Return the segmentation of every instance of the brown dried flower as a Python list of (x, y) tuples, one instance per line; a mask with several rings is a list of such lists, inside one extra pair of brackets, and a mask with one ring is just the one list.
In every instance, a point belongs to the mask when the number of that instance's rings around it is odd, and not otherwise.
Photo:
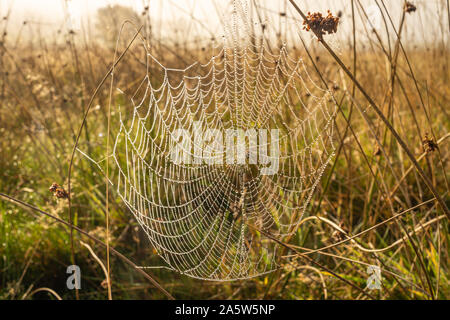
[(331, 238), (332, 242), (339, 242), (344, 240), (345, 238), (344, 234), (341, 232), (336, 230), (331, 234)]
[(405, 12), (409, 13), (414, 12), (415, 12), (417, 8), (416, 7), (415, 5), (407, 1), (406, 2), (404, 8)]
[(53, 195), (59, 199), (67, 199), (68, 197), (68, 193), (64, 190), (65, 189), (56, 183), (54, 183), (50, 186), (49, 190), (55, 194)]
[(49, 189), (51, 192), (55, 192), (56, 190), (59, 186), (57, 183), (53, 183), (50, 187)]
[(377, 146), (374, 152), (374, 156), (379, 156), (383, 153), (382, 152), (379, 146)]
[(425, 136), (423, 140), (422, 139), (423, 148), (426, 153), (429, 153), (434, 151), (438, 149), (438, 145), (435, 143), (433, 139), (428, 136), (428, 133), (425, 133)]
[(104, 279), (101, 283), (101, 287), (105, 289), (108, 287), (108, 283), (107, 279)]
[(334, 242), (338, 242), (342, 241), (346, 239), (346, 234), (348, 234), (348, 230), (345, 226), (345, 225), (342, 221), (339, 224), (339, 228), (340, 226), (341, 230), (334, 230), (332, 234), (331, 235), (331, 240)]
[(329, 9), (328, 14), (325, 18), (320, 12), (312, 13), (308, 12), (307, 20), (303, 21), (303, 25), (304, 25), (303, 29), (308, 31), (312, 30), (317, 36), (319, 41), (323, 39), (323, 34), (331, 34), (337, 32), (337, 28), (339, 21), (339, 17), (333, 16)]

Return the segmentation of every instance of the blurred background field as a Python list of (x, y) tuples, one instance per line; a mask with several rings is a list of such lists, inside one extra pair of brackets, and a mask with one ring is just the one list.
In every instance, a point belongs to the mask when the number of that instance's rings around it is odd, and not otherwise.
[[(67, 189), (68, 170), (72, 149), (90, 97), (111, 66), (120, 27), (126, 19), (141, 27), (150, 52), (166, 66), (183, 68), (196, 61), (207, 62), (224, 33), (222, 14), (232, 10), (232, 1), (56, 1), (0, 0), (0, 192), (21, 200), (68, 221), (68, 199), (57, 199), (48, 189), (54, 181)], [(363, 96), (312, 34), (302, 30), (301, 18), (287, 0), (249, 2), (263, 34), (274, 47), (285, 41), (292, 53), (303, 58), (314, 81), (321, 86), (319, 71), (336, 96), (341, 111), (336, 114), (336, 156), (325, 172), (312, 199), (304, 222), (293, 237), (285, 240), (302, 250), (325, 247), (382, 223), (355, 239), (310, 256), (361, 289), (366, 286), (368, 265), (379, 265), (383, 276), (382, 289), (370, 291), (378, 299), (449, 299), (449, 229), (447, 217), (432, 195), (393, 136), (372, 110)], [(325, 38), (375, 101), (406, 143), (440, 195), (449, 206), (449, 71), (449, 44), (450, 18), (448, 1), (411, 1), (417, 10), (406, 12), (404, 0), (378, 0), (300, 1), (296, 3), (305, 11), (326, 13), (327, 8), (340, 17), (338, 32)], [(66, 267), (71, 264), (71, 247), (68, 229), (51, 219), (22, 206), (0, 199), (0, 299), (56, 299), (54, 294), (41, 288), (49, 288), (65, 299), (75, 299), (75, 292), (66, 288)], [(328, 272), (306, 262), (290, 251), (277, 262), (282, 266), (278, 271), (253, 279), (228, 282), (200, 281), (163, 269), (146, 269), (175, 299), (367, 299), (361, 293)], [(72, 209), (75, 225), (104, 241), (106, 200), (104, 178), (94, 164), (76, 152), (72, 177)], [(109, 200), (111, 246), (140, 266), (161, 265), (160, 261), (133, 217), (111, 189)], [(107, 299), (105, 275), (98, 261), (80, 241), (88, 243), (100, 260), (107, 261), (104, 248), (74, 232), (75, 261), (82, 269), (82, 289), (78, 291), (80, 299)], [(112, 298), (117, 299), (163, 299), (164, 294), (113, 254), (111, 260)], [(95, 99), (80, 138), (79, 148), (101, 158), (107, 133), (108, 80)], [(134, 44), (120, 64), (115, 80), (119, 88), (131, 90), (142, 77), (141, 49)], [(128, 24), (117, 48), (122, 52), (136, 31)], [(414, 207), (399, 218), (383, 223), (392, 216)], [(374, 133), (383, 145), (378, 148)], [(153, 66), (157, 82), (158, 66)]]

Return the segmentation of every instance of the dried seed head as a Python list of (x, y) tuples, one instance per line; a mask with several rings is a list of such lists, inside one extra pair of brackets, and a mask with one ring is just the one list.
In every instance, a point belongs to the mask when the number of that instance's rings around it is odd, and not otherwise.
[(408, 13), (410, 13), (415, 12), (417, 8), (416, 7), (415, 5), (407, 1), (406, 2), (404, 7), (404, 11)]
[(68, 196), (67, 192), (63, 189), (57, 189), (55, 193), (54, 194), (57, 198), (61, 199), (65, 199), (69, 197)]
[(106, 289), (108, 287), (108, 283), (107, 279), (104, 279), (101, 283), (102, 288)]
[(339, 21), (339, 17), (333, 16), (329, 9), (328, 14), (325, 18), (320, 12), (312, 13), (308, 12), (307, 20), (303, 21), (303, 25), (304, 25), (303, 29), (307, 31), (312, 30), (317, 36), (319, 41), (323, 39), (323, 35), (328, 34), (337, 33), (337, 28)]
[(344, 240), (345, 238), (344, 234), (341, 232), (337, 230), (336, 230), (331, 234), (331, 238), (332, 242), (339, 242)]
[(374, 156), (380, 156), (382, 152), (381, 151), (380, 147), (378, 145), (374, 152)]
[(51, 192), (55, 192), (56, 190), (59, 186), (57, 183), (52, 183), (52, 184), (49, 189)]
[(433, 139), (428, 136), (428, 133), (425, 133), (425, 136), (423, 140), (422, 141), (423, 148), (425, 153), (430, 153), (438, 149), (438, 145), (435, 143)]
[(50, 187), (49, 189), (52, 193), (53, 191), (54, 196), (58, 198), (59, 199), (66, 199), (68, 198), (68, 194), (61, 186), (56, 183), (53, 183)]
[(341, 230), (334, 230), (334, 231), (331, 236), (331, 240), (335, 242), (338, 242), (342, 241), (346, 239), (345, 235), (348, 234), (348, 230), (345, 226), (344, 222), (342, 221), (339, 224), (339, 228), (340, 226)]

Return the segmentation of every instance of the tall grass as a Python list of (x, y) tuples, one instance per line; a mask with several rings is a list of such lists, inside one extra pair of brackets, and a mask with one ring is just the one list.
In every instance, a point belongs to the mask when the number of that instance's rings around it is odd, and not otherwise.
[[(0, 299), (20, 299), (75, 298), (75, 292), (66, 289), (66, 267), (74, 261), (82, 268), (83, 288), (77, 292), (80, 299), (106, 299), (108, 295), (105, 273), (99, 260), (107, 262), (105, 243), (111, 246), (111, 297), (116, 298), (166, 299), (167, 293), (176, 298), (366, 299), (448, 299), (450, 295), (448, 272), (449, 250), (448, 215), (449, 129), (449, 76), (448, 21), (440, 21), (442, 33), (430, 35), (435, 38), (433, 45), (416, 47), (403, 42), (407, 21), (420, 12), (402, 12), (399, 16), (387, 9), (385, 0), (374, 1), (382, 15), (383, 28), (371, 30), (366, 7), (358, 0), (351, 0), (352, 33), (347, 44), (342, 41), (338, 50), (329, 45), (326, 34), (323, 41), (308, 41), (309, 34), (302, 30), (290, 49), (304, 58), (313, 79), (323, 87), (332, 88), (334, 100), (339, 110), (335, 120), (336, 128), (337, 154), (318, 187), (308, 211), (295, 235), (288, 239), (273, 239), (285, 246), (285, 255), (278, 260), (282, 268), (268, 275), (248, 280), (222, 283), (195, 280), (163, 269), (138, 270), (135, 265), (156, 265), (161, 264), (138, 225), (111, 189), (106, 195), (105, 178), (94, 165), (73, 151), (76, 145), (101, 159), (108, 128), (109, 75), (115, 52), (86, 30), (75, 34), (69, 30), (53, 30), (53, 37), (38, 36), (35, 40), (23, 39), (31, 23), (24, 24), (14, 38), (9, 36), (8, 11), (0, 27), (4, 29), (0, 36), (0, 185)], [(186, 44), (187, 36), (179, 33), (168, 41), (148, 36), (165, 27), (147, 19), (140, 33), (149, 41), (152, 52), (172, 67), (183, 67), (196, 60), (208, 61), (210, 52), (205, 42)], [(118, 65), (115, 80), (121, 88), (130, 88), (142, 74), (139, 48), (133, 44), (126, 50), (126, 42), (119, 47), (119, 55), (128, 50)], [(381, 290), (365, 290), (368, 265), (380, 265), (383, 279)], [(70, 214), (68, 200), (55, 198), (47, 188), (56, 181), (70, 193)], [(282, 16), (287, 21), (302, 20), (288, 1)], [(262, 17), (270, 16), (271, 12), (255, 4), (254, 9)], [(308, 12), (298, 0), (297, 5), (301, 12)], [(109, 218), (109, 232), (105, 227), (106, 211)], [(421, 31), (426, 36), (428, 28), (425, 24)]]

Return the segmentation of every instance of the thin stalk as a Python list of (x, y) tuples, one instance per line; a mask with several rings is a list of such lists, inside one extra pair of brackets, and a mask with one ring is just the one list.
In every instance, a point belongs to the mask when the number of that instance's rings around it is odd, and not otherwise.
[[(0, 192), (0, 197), (8, 200), (12, 202), (26, 207), (36, 212), (51, 218), (60, 223), (76, 231), (94, 241), (104, 247), (107, 245), (102, 241), (89, 233), (78, 227), (60, 218), (38, 208), (32, 205), (8, 195)], [(156, 287), (164, 293), (169, 299), (174, 300), (174, 297), (162, 287), (159, 283), (130, 260), (122, 254), (112, 247), (110, 247), (110, 251), (120, 259), (131, 266), (152, 283)]]
[[(72, 213), (71, 190), (71, 177), (74, 159), (76, 150), (78, 146), (80, 137), (83, 129), (87, 121), (87, 117), (92, 105), (95, 98), (103, 85), (116, 66), (122, 59), (129, 49), (136, 38), (139, 34), (142, 27), (142, 25), (137, 31), (122, 54), (119, 57), (113, 64), (109, 71), (107, 72), (102, 80), (96, 89), (91, 97), (83, 117), (82, 123), (78, 131), (71, 155), (68, 172), (68, 192), (69, 222), (72, 226)], [(74, 250), (73, 233), (74, 228), (70, 228), (71, 259), (73, 264), (75, 264)], [(132, 23), (128, 21), (125, 21), (121, 28), (128, 22)], [(109, 285), (109, 278), (108, 283)]]
[[(318, 37), (319, 41), (335, 60), (354, 83), (375, 111), (378, 116), (386, 125), (402, 148), (408, 156), (410, 160), (416, 168), (419, 174), (438, 202), (448, 219), (450, 219), (450, 212), (442, 198), (434, 187), (432, 183), (428, 178), (423, 170), (406, 144), (383, 114), (381, 110), (370, 96), (362, 86), (356, 79), (352, 73), (342, 61), (323, 39), (321, 39)], [(305, 21), (309, 21), (305, 15), (293, 0), (289, 0), (292, 5)]]

